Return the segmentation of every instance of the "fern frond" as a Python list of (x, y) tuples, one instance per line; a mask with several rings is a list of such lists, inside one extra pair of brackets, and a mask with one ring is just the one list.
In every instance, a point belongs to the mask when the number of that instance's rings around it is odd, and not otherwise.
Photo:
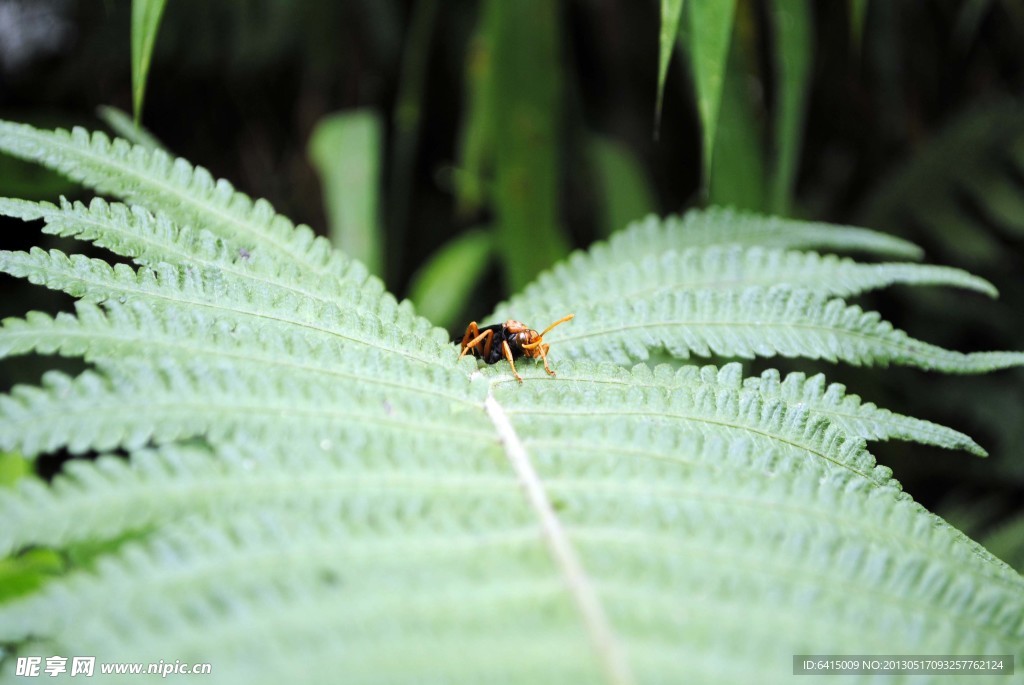
[(499, 306), (489, 321), (513, 319), (529, 322), (538, 328), (571, 312), (577, 314), (572, 324), (555, 330), (550, 336), (560, 353), (571, 358), (607, 359), (620, 364), (648, 359), (650, 349), (663, 349), (680, 358), (712, 355), (745, 357), (783, 355), (846, 361), (855, 364), (904, 364), (955, 373), (974, 373), (1024, 364), (1024, 354), (1011, 352), (957, 353), (913, 339), (876, 315), (828, 296), (855, 293), (896, 283), (941, 284), (969, 288), (995, 297), (996, 291), (989, 283), (960, 270), (911, 264), (862, 264), (832, 256), (742, 246), (749, 228), (758, 239), (775, 238), (782, 242), (821, 239), (817, 227), (799, 222), (763, 222), (769, 227), (758, 233), (759, 217), (711, 210), (690, 213), (682, 220), (647, 220), (606, 244), (598, 244), (538, 278), (522, 294)]
[(201, 260), (208, 264), (226, 267), (244, 260), (250, 268), (258, 269), (264, 261), (256, 258), (241, 245), (203, 230), (198, 232), (189, 227), (179, 226), (164, 216), (155, 216), (143, 207), (137, 205), (130, 207), (120, 203), (109, 203), (101, 198), (93, 198), (88, 206), (61, 198), (59, 205), (0, 197), (0, 214), (28, 221), (45, 220), (43, 232), (92, 242), (117, 254), (132, 258), (141, 264), (179, 263), (185, 260)]
[[(1024, 364), (1024, 353), (1011, 352), (960, 353), (919, 341), (896, 329), (877, 314), (812, 291), (779, 286), (768, 288), (747, 288), (741, 292), (704, 290), (688, 293), (665, 289), (645, 297), (596, 303), (577, 309), (574, 321), (550, 333), (552, 348), (561, 357), (577, 359), (603, 359), (622, 364), (648, 359), (650, 349), (663, 348), (678, 358), (715, 355), (748, 358), (756, 356), (796, 356), (865, 365), (899, 364), (952, 373), (977, 373)], [(557, 318), (544, 302), (527, 302), (518, 317), (527, 321), (545, 321)]]
[[(362, 450), (382, 456), (419, 445), (431, 468), (418, 478), (438, 482), (427, 474), (446, 462), (439, 455), (447, 453), (457, 466), (487, 455), (486, 436), (473, 422), (475, 413), (450, 414), (435, 400), (428, 406), (387, 406), (384, 415), (407, 415), (428, 421), (402, 438), (401, 447), (379, 433), (386, 428), (366, 410), (383, 402), (364, 391), (356, 404), (361, 414), (359, 421), (343, 420), (342, 402), (306, 388), (277, 398), (269, 409), (257, 409), (253, 400), (229, 405), (218, 398), (217, 383), (205, 383), (202, 398), (190, 397), (177, 380), (173, 396), (159, 387), (159, 379), (143, 379), (148, 391), (128, 418), (102, 409), (117, 402), (93, 395), (83, 400), (109, 419), (97, 422), (104, 433), (126, 434), (125, 424), (138, 425), (161, 406), (172, 405), (180, 418), (190, 402), (197, 404), (191, 420), (198, 423), (207, 417), (222, 428), (206, 431), (206, 440), (223, 446), (221, 462), (205, 462), (205, 456), (164, 450), (160, 455), (141, 454), (129, 466), (107, 459), (95, 466), (78, 465), (72, 472), (72, 495), (82, 494), (82, 482), (90, 486), (84, 495), (89, 501), (108, 501), (101, 517), (119, 510), (114, 501), (125, 502), (123, 511), (130, 512), (137, 502), (151, 498), (169, 512), (235, 509), (244, 501), (258, 507), (265, 497), (315, 499), (327, 480), (346, 479), (363, 488), (369, 486), (373, 466), (349, 454), (339, 455), (319, 443), (334, 444), (339, 434), (351, 442), (354, 432), (368, 431), (359, 441)], [(797, 467), (801, 462), (837, 465), (833, 480), (855, 474), (874, 484), (892, 486), (887, 469), (876, 467), (860, 441), (848, 440), (801, 408), (788, 407), (774, 399), (765, 401), (735, 384), (677, 374), (667, 383), (647, 388), (652, 397), (647, 414), (663, 423), (656, 433), (635, 433), (630, 419), (616, 421), (616, 404), (584, 407), (595, 415), (606, 416), (596, 428), (587, 410), (569, 432), (586, 438), (559, 445), (564, 454), (584, 453), (597, 457), (614, 453), (616, 441), (602, 440), (603, 433), (627, 432), (628, 441), (643, 445), (636, 456), (698, 467), (704, 434), (761, 445), (756, 463), (707, 464), (702, 468), (780, 468), (771, 462), (783, 455)], [(555, 392), (542, 386), (522, 399), (529, 411), (578, 414), (577, 407), (598, 388), (615, 384), (633, 393), (641, 380), (653, 378), (645, 366), (628, 373), (612, 366), (584, 367), (564, 371), (572, 379), (573, 392)], [(45, 426), (37, 440), (56, 439), (74, 414), (73, 405), (80, 386), (94, 387), (100, 380), (88, 375), (72, 382), (62, 376), (48, 379), (60, 398), (61, 418), (46, 410), (37, 392), (27, 398), (22, 408)], [(70, 521), (88, 523), (88, 517), (57, 505), (86, 508), (62, 486), (45, 509), (53, 513), (53, 525), (38, 519), (33, 526), (11, 526), (8, 535), (22, 536), (7, 544), (64, 544), (69, 539), (24, 538), (50, 529), (69, 536)], [(302, 428), (282, 440), (290, 449), (265, 466), (267, 441), (258, 426), (269, 414), (301, 416)], [(381, 481), (395, 483), (400, 471), (412, 478), (418, 471), (411, 462), (385, 459), (378, 464), (386, 471)], [(202, 490), (180, 504), (173, 490), (187, 491), (187, 482), (204, 482)], [(244, 457), (229, 446), (243, 435), (254, 447)], [(7, 408), (4, 413), (22, 436), (27, 432), (17, 412)], [(316, 461), (296, 461), (306, 443), (315, 445)], [(39, 489), (27, 483), (28, 498), (39, 515)], [(698, 446), (685, 461), (677, 452), (680, 445)], [(257, 387), (248, 387), (244, 397), (268, 396)], [(312, 408), (333, 406), (337, 419), (322, 409), (318, 418)], [(264, 481), (263, 467), (271, 467), (274, 482)], [(82, 440), (88, 427), (76, 426), (72, 432)], [(543, 436), (527, 443), (538, 448), (546, 442)], [(109, 514), (122, 526), (133, 520)], [(7, 510), (6, 520), (18, 520), (20, 514)], [(341, 481), (322, 493), (338, 493)], [(521, 411), (510, 405), (509, 413), (515, 418)], [(621, 404), (632, 400), (627, 396), (617, 395)], [(86, 477), (95, 467), (101, 477)], [(300, 398), (314, 392), (315, 402)], [(120, 444), (130, 447), (134, 444), (123, 438)], [(718, 459), (723, 448), (712, 450)], [(334, 471), (343, 466), (346, 476)], [(21, 446), (31, 453), (31, 443)], [(109, 424), (120, 420), (120, 429)], [(543, 433), (545, 423), (536, 424)]]
[(832, 255), (823, 256), (812, 252), (794, 252), (736, 245), (715, 245), (643, 256), (632, 260), (623, 257), (608, 263), (599, 251), (577, 253), (568, 261), (541, 275), (523, 291), (496, 312), (495, 318), (504, 321), (531, 301), (543, 301), (549, 311), (572, 311), (578, 307), (608, 298), (610, 293), (624, 301), (649, 296), (654, 292), (666, 290), (740, 290), (754, 286), (787, 285), (812, 289), (820, 293), (843, 297), (896, 284), (953, 286), (973, 290), (995, 298), (998, 293), (989, 282), (958, 269), (940, 266), (901, 263), (865, 264)]
[(112, 140), (100, 132), (90, 134), (83, 129), (44, 131), (22, 124), (0, 121), (0, 150), (21, 158), (38, 162), (100, 192), (111, 194), (164, 214), (178, 225), (196, 227), (245, 246), (250, 253), (265, 252), (265, 258), (332, 278), (338, 272), (340, 256), (332, 251), (327, 239), (315, 236), (308, 226), (295, 226), (264, 200), (254, 202), (223, 179), (215, 180), (208, 171), (158, 149), (132, 145), (121, 139)]
[(658, 255), (667, 251), (677, 251), (692, 247), (735, 244), (768, 248), (849, 251), (914, 259), (919, 259), (923, 254), (919, 247), (905, 240), (869, 229), (765, 216), (733, 209), (713, 207), (705, 210), (691, 210), (681, 217), (673, 216), (662, 218), (652, 215), (634, 223), (610, 237), (608, 241), (596, 243), (588, 250), (595, 262), (601, 265), (616, 263), (620, 259), (635, 260), (646, 255)]
[(802, 372), (789, 373), (783, 380), (776, 369), (768, 369), (759, 377), (744, 378), (742, 364), (732, 363), (720, 367), (687, 365), (677, 369), (667, 365), (660, 365), (652, 369), (644, 365), (638, 365), (619, 382), (628, 387), (657, 387), (670, 394), (683, 387), (692, 388), (703, 386), (737, 391), (741, 389), (755, 392), (767, 403), (783, 400), (787, 412), (808, 412), (809, 416), (826, 419), (850, 438), (870, 441), (895, 439), (912, 441), (955, 450), (964, 450), (979, 456), (987, 456), (986, 451), (968, 436), (945, 426), (895, 413), (861, 401), (858, 396), (847, 393), (844, 385), (826, 383), (824, 376), (819, 374), (809, 378)]
[[(204, 352), (237, 358), (242, 362), (285, 364), (297, 358), (278, 349), (274, 355), (267, 354), (281, 337), (309, 352), (301, 340), (304, 327), (285, 326), (303, 321), (325, 337), (314, 344), (322, 348), (370, 325), (375, 334), (362, 337), (368, 350), (404, 350), (421, 361), (423, 348), (447, 347), (447, 337), (420, 318), (414, 318), (407, 303), (397, 304), (359, 264), (352, 261), (339, 278), (325, 283), (291, 273), (247, 253), (241, 253), (204, 231), (196, 233), (142, 210), (95, 199), (89, 207), (65, 202), (61, 206), (0, 200), (0, 210), (28, 219), (46, 218), (48, 231), (90, 239), (152, 266), (133, 273), (123, 265), (112, 272), (106, 262), (74, 256), (69, 259), (58, 253), (0, 254), (0, 268), (74, 294), (91, 293), (94, 299), (104, 300), (108, 311), (116, 310), (119, 302), (144, 302), (116, 324), (117, 332), (78, 326), (66, 316), (58, 322), (46, 322), (45, 317), (34, 317), (30, 325), (10, 320), (0, 334), (0, 353), (28, 353), (37, 342), (39, 351), (78, 352), (95, 361), (113, 353), (115, 359), (131, 351), (142, 357), (158, 348), (160, 355), (189, 355)], [(93, 325), (110, 326), (91, 310)], [(173, 268), (165, 262), (190, 263), (190, 268)], [(278, 331), (277, 336), (260, 333), (271, 325)], [(211, 345), (209, 337), (219, 330), (218, 343)], [(395, 348), (388, 341), (404, 341)], [(250, 345), (243, 345), (247, 336), (253, 338)], [(310, 368), (307, 360), (299, 368)]]
[(442, 361), (426, 369), (422, 364), (371, 346), (346, 346), (336, 339), (323, 339), (294, 330), (227, 323), (200, 310), (157, 309), (140, 301), (105, 301), (102, 306), (80, 301), (75, 304), (77, 315), (62, 313), (55, 317), (31, 311), (25, 319), (7, 318), (0, 327), (0, 356), (11, 356), (33, 352), (84, 358), (104, 369), (119, 369), (134, 365), (149, 365), (153, 359), (176, 360), (185, 366), (198, 358), (225, 372), (244, 377), (257, 369), (263, 378), (290, 379), (294, 384), (311, 379), (348, 386), (361, 385), (446, 398), (457, 402), (466, 400), (467, 390)]
[[(333, 652), (330, 662), (364, 683), (389, 672), (393, 679), (409, 667), (372, 647), (387, 636), (392, 647), (402, 645), (415, 657), (419, 649), (438, 647), (432, 658), (422, 654), (423, 663), (456, 675), (466, 670), (455, 643), (467, 639), (478, 648), (470, 662), (484, 656), (479, 672), (501, 671), (522, 641), (559, 673), (572, 673), (592, 681), (587, 650), (575, 634), (573, 612), (566, 606), (561, 587), (551, 581), (534, 537), (523, 530), (514, 510), (499, 510), (508, 502), (470, 497), (493, 528), (510, 527), (510, 535), (451, 529), (444, 536), (429, 536), (445, 522), (434, 511), (406, 530), (372, 530), (341, 521), (332, 507), (297, 507), (259, 516), (249, 511), (218, 528), (188, 520), (161, 533), (149, 546), (131, 548), (121, 561), (105, 563), (95, 576), (52, 588), (5, 613), (6, 633), (41, 630), (59, 636), (62, 644), (77, 644), (109, 653), (110, 640), (120, 640), (119, 652), (141, 658), (168, 651), (194, 661), (197, 654), (207, 653), (209, 639), (251, 652), (270, 673), (255, 673), (256, 682), (271, 682), (280, 676), (281, 662)], [(373, 514), (393, 524), (404, 518), (401, 503), (376, 503)], [(62, 614), (32, 615), (58, 602), (75, 615), (94, 615), (90, 622), (67, 622)], [(113, 583), (121, 587), (119, 603), (103, 602), (101, 595)], [(284, 629), (290, 636), (270, 646), (258, 636)], [(157, 598), (170, 595), (182, 598), (157, 613)], [(208, 630), (191, 634), (180, 629), (202, 619)], [(398, 625), (390, 619), (401, 601), (406, 619)], [(504, 617), (500, 623), (486, 620), (488, 610)], [(570, 663), (556, 667), (567, 655), (554, 647), (569, 649)], [(272, 614), (274, 621), (264, 624), (253, 617)], [(137, 630), (120, 629), (128, 619)], [(522, 640), (524, 634), (540, 633), (536, 639)], [(467, 634), (488, 638), (475, 643)]]
[[(863, 653), (1016, 654), (1024, 640), (1024, 579), (910, 498), (865, 448), (865, 440), (898, 437), (977, 450), (965, 435), (881, 411), (815, 376), (743, 378), (740, 367), (623, 368), (600, 359), (639, 360), (660, 345), (677, 354), (795, 354), (865, 363), (906, 363), (961, 372), (1022, 362), (1019, 354), (959, 355), (920, 342), (833, 296), (898, 282), (948, 283), (992, 294), (988, 284), (951, 269), (871, 264), (785, 251), (811, 247), (916, 254), (910, 245), (875, 233), (711, 211), (638, 226), (564, 269), (530, 299), (517, 300), (515, 317), (540, 325), (555, 307), (575, 311), (577, 319), (547, 335), (557, 379), (548, 377), (538, 360), (520, 359), (521, 385), (504, 363), (481, 367), (349, 260), (328, 254), (322, 242), (185, 162), (79, 131), (50, 133), (0, 123), (0, 148), (40, 160), (132, 203), (36, 204), (0, 199), (0, 212), (47, 222), (47, 231), (92, 241), (140, 262), (138, 268), (42, 250), (0, 253), (0, 270), (76, 296), (75, 312), (6, 320), (0, 330), (0, 354), (53, 353), (83, 357), (93, 368), (76, 377), (50, 372), (39, 387), (20, 386), (0, 398), (0, 445), (32, 454), (58, 449), (124, 454), (68, 463), (50, 484), (26, 479), (0, 491), (0, 554), (41, 546), (59, 552), (103, 543), (88, 569), (74, 564), (36, 590), (0, 604), (0, 641), (24, 653), (95, 654), (100, 661), (213, 661), (219, 683), (278, 683), (300, 671), (311, 681), (393, 682), (571, 682), (789, 682), (789, 669), (774, 669), (779, 653), (834, 653), (837, 644)], [(765, 287), (775, 274), (793, 285)]]
[[(156, 374), (135, 384), (128, 381), (114, 382), (99, 374), (88, 372), (74, 378), (58, 372), (48, 372), (43, 378), (42, 387), (15, 386), (10, 395), (0, 398), (0, 416), (4, 417), (0, 431), (0, 443), (12, 449), (20, 449), (29, 456), (66, 447), (73, 453), (81, 453), (90, 449), (107, 450), (119, 447), (138, 447), (152, 440), (162, 442), (201, 434), (211, 422), (211, 417), (199, 408), (183, 410), (168, 394), (167, 382)], [(133, 412), (124, 411), (126, 398), (137, 398), (145, 396), (152, 400), (145, 408), (132, 401)]]
[[(27, 482), (4, 518), (14, 522), (34, 510), (40, 518), (31, 526), (9, 526), (7, 545), (66, 544), (93, 527), (84, 511), (92, 501), (96, 515), (124, 527), (146, 524), (128, 515), (139, 501), (152, 500), (152, 516), (173, 518), (183, 511), (203, 512), (333, 497), (350, 487), (366, 490), (383, 484), (438, 487), (451, 470), (454, 490), (476, 483), (482, 486), (504, 473), (479, 414), (444, 405), (435, 398), (395, 405), (395, 391), (376, 392), (373, 386), (354, 390), (331, 381), (322, 387), (276, 388), (271, 394), (257, 386), (266, 379), (231, 380), (247, 387), (232, 398), (212, 371), (193, 374), (204, 381), (201, 397), (184, 387), (196, 380), (145, 377), (105, 383), (90, 373), (74, 381), (58, 375), (46, 378), (62, 415), (47, 409), (48, 396), (20, 391), (21, 413), (5, 406), (3, 414), (20, 435), (38, 434), (37, 441), (58, 439), (65, 429), (82, 441), (93, 430), (107, 435), (124, 434), (134, 425), (139, 439), (122, 438), (118, 444), (129, 448), (142, 444), (154, 425), (168, 426), (189, 416), (193, 426), (206, 421), (218, 427), (204, 429), (205, 440), (219, 447), (217, 460), (204, 452), (166, 448), (157, 453), (138, 453), (130, 464), (108, 459), (76, 466), (43, 506), (39, 487)], [(628, 372), (612, 365), (567, 364), (561, 373), (569, 388), (554, 387), (530, 377), (521, 391), (496, 394), (515, 425), (536, 414), (521, 431), (527, 447), (543, 456), (554, 446), (566, 465), (599, 472), (624, 457), (643, 465), (657, 481), (664, 470), (697, 469), (719, 472), (814, 470), (836, 483), (847, 480), (898, 490), (887, 468), (877, 466), (856, 436), (848, 436), (803, 406), (750, 391), (736, 382), (734, 369), (669, 372), (640, 366)], [(96, 427), (75, 425), (76, 396), (97, 386), (110, 386), (108, 393), (132, 395), (128, 382), (148, 388), (128, 416), (104, 409), (118, 402), (95, 391), (80, 402), (95, 407)], [(259, 427), (273, 414), (279, 425), (293, 419), (299, 426), (271, 438)], [(636, 396), (643, 396), (645, 422), (637, 422)], [(161, 409), (174, 415), (152, 422), (151, 415)], [(36, 431), (27, 431), (23, 422), (32, 419), (42, 426)], [(360, 445), (357, 451), (341, 451), (343, 443)], [(346, 406), (359, 413), (358, 420), (346, 415)], [(188, 490), (191, 483), (204, 483), (198, 492)], [(595, 403), (595, 392), (604, 389), (606, 395)], [(19, 445), (30, 454), (32, 443)]]
[(372, 348), (387, 349), (427, 364), (435, 363), (423, 348), (447, 349), (447, 335), (414, 315), (406, 302), (400, 305), (392, 298), (374, 294), (374, 289), (352, 287), (344, 303), (306, 298), (292, 289), (276, 288), (268, 282), (236, 276), (218, 268), (180, 267), (162, 263), (136, 270), (122, 264), (112, 266), (102, 260), (33, 248), (29, 253), (0, 251), (0, 271), (91, 301), (118, 301), (141, 300), (158, 309), (177, 309), (186, 320), (188, 311), (202, 310), (217, 316), (224, 322), (300, 330), (310, 335), (356, 342)]
[(353, 286), (367, 288), (375, 299), (382, 291), (379, 281), (371, 278), (361, 263), (335, 258), (336, 278), (325, 280), (308, 271), (283, 265), (263, 254), (252, 252), (241, 243), (217, 236), (204, 229), (197, 231), (187, 226), (180, 226), (162, 214), (153, 215), (143, 207), (110, 203), (96, 197), (87, 205), (62, 199), (59, 206), (49, 203), (0, 198), (0, 214), (27, 220), (45, 220), (43, 232), (89, 241), (143, 265), (190, 263), (194, 265), (220, 269), (251, 281), (257, 287), (265, 284), (290, 289), (312, 300), (327, 300), (327, 293), (344, 300)]
[[(407, 679), (372, 646), (386, 641), (391, 655), (436, 651), (420, 663), (456, 680), (467, 671), (456, 645), (481, 661), (479, 674), (498, 672), (518, 681), (547, 664), (558, 674), (594, 663), (578, 636), (578, 623), (511, 481), (492, 489), (452, 491), (446, 500), (405, 491), (401, 498), (351, 486), (308, 502), (296, 495), (288, 505), (258, 497), (223, 516), (200, 505), (192, 516), (160, 527), (156, 533), (90, 573), (51, 582), (41, 593), (0, 609), (4, 639), (47, 634), (56, 653), (72, 645), (107, 655), (174, 654), (195, 661), (215, 647), (225, 675), (271, 683), (296, 658), (324, 659), (349, 673)], [(913, 644), (924, 651), (952, 645), (997, 653), (1010, 647), (1002, 634), (1018, 634), (1022, 604), (1019, 578), (893, 489), (872, 489), (865, 497), (813, 470), (791, 478), (767, 478), (746, 467), (736, 480), (722, 472), (660, 467), (658, 485), (652, 486), (650, 460), (625, 459), (610, 473), (584, 460), (556, 463), (538, 454), (540, 470), (560, 469), (544, 479), (616, 627), (638, 679), (682, 672), (648, 642), (705, 645), (694, 654), (701, 669), (730, 655), (741, 673), (783, 635), (799, 635), (800, 645), (820, 646), (822, 635), (876, 651)], [(750, 442), (724, 443), (714, 438), (692, 443), (702, 462), (739, 466), (764, 458)], [(284, 630), (300, 652), (264, 655), (265, 636)], [(236, 670), (258, 653), (263, 675)], [(700, 640), (712, 626), (725, 642), (715, 647)], [(803, 571), (809, 560), (830, 572), (820, 575)], [(346, 650), (316, 636), (344, 636)], [(159, 469), (152, 476), (186, 478), (184, 467), (171, 475)], [(601, 679), (585, 670), (572, 672), (589, 682)], [(817, 607), (822, 620), (807, 620), (808, 607)], [(253, 619), (271, 615), (277, 631)], [(745, 635), (741, 659), (732, 639)], [(289, 480), (274, 489), (286, 498)], [(744, 522), (756, 515), (756, 533)], [(109, 602), (114, 587), (122, 601)], [(528, 669), (518, 667), (528, 653)]]
[(758, 378), (749, 378), (744, 381), (745, 387), (755, 389), (763, 395), (784, 398), (790, 403), (806, 404), (844, 430), (868, 440), (906, 440), (956, 450), (965, 450), (978, 456), (987, 456), (987, 452), (970, 437), (956, 430), (928, 421), (898, 414), (863, 401), (856, 395), (848, 394), (843, 384), (828, 384), (822, 373), (809, 377), (800, 372), (790, 373), (783, 380), (777, 370), (769, 369)]
[[(650, 383), (651, 373), (643, 364), (625, 373), (613, 366), (600, 366), (580, 362), (560, 365), (560, 373), (569, 383), (550, 388), (544, 383), (527, 383), (509, 394), (499, 386), (495, 395), (513, 418), (530, 417), (522, 429), (525, 439), (559, 437), (560, 454), (595, 455), (621, 454), (621, 443), (643, 445), (642, 451), (661, 453), (666, 459), (695, 433), (732, 435), (763, 442), (766, 451), (773, 446), (782, 453), (797, 455), (795, 467), (802, 461), (817, 461), (836, 467), (832, 477), (841, 480), (853, 476), (877, 486), (893, 486), (888, 468), (877, 467), (861, 440), (851, 437), (805, 409), (725, 384), (685, 375), (676, 377), (671, 385)], [(564, 440), (569, 436), (583, 436), (578, 446)], [(600, 388), (602, 402), (595, 405), (592, 399)], [(614, 445), (610, 452), (600, 445)], [(763, 463), (759, 468), (771, 468)]]
[(236, 365), (223, 368), (204, 361), (170, 363), (159, 361), (130, 365), (117, 372), (107, 369), (105, 374), (86, 372), (74, 378), (55, 372), (47, 373), (40, 388), (17, 385), (9, 396), (0, 397), (0, 445), (32, 455), (65, 447), (73, 453), (117, 448), (137, 448), (151, 441), (162, 443), (200, 435), (218, 445), (237, 432), (264, 436), (270, 421), (281, 436), (311, 435), (320, 440), (345, 435), (347, 440), (371, 441), (401, 439), (413, 446), (448, 436), (454, 449), (487, 437), (469, 412), (453, 412), (445, 423), (425, 421), (427, 407), (446, 408), (435, 396), (407, 393), (389, 401), (393, 386), (368, 383), (340, 383), (329, 375), (302, 378), (302, 385), (296, 385), (288, 367), (243, 369)]
[(44, 232), (87, 240), (155, 269), (168, 264), (185, 264), (225, 276), (246, 292), (269, 292), (271, 298), (297, 297), (308, 303), (315, 303), (327, 308), (341, 308), (396, 321), (396, 330), (411, 331), (413, 336), (444, 339), (444, 334), (424, 330), (422, 319), (413, 317), (407, 304), (397, 305), (402, 316), (396, 316), (396, 303), (377, 278), (372, 278), (362, 265), (353, 261), (336, 259), (336, 278), (326, 280), (306, 271), (288, 268), (210, 233), (178, 226), (162, 215), (154, 216), (141, 207), (128, 207), (96, 198), (87, 206), (62, 200), (60, 207), (50, 204), (0, 198), (0, 213), (26, 220), (45, 219)]
[(32, 478), (19, 482), (17, 487), (0, 495), (0, 511), (8, 524), (0, 532), (0, 553), (7, 554), (24, 546), (39, 545), (61, 548), (89, 539), (115, 539), (128, 532), (144, 530), (192, 515), (212, 519), (229, 518), (237, 513), (277, 507), (324, 506), (350, 499), (349, 508), (362, 497), (379, 505), (390, 499), (396, 507), (417, 493), (453, 499), (502, 498), (514, 504), (518, 497), (518, 484), (488, 449), (458, 453), (439, 449), (430, 461), (403, 460), (398, 449), (371, 452), (366, 445), (356, 451), (337, 439), (324, 441), (301, 436), (287, 446), (263, 447), (251, 439), (226, 443), (215, 451), (198, 446), (171, 446), (133, 451), (130, 461), (106, 455), (93, 461), (72, 461), (50, 489)]

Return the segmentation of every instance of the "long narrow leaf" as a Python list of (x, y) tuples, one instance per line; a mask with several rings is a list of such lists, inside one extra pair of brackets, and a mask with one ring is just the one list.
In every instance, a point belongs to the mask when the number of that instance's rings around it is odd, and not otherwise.
[(393, 117), (393, 134), (390, 177), (388, 183), (386, 224), (388, 238), (387, 263), (381, 268), (388, 273), (395, 273), (402, 262), (404, 238), (412, 228), (408, 223), (410, 206), (413, 200), (412, 190), (421, 130), (421, 121), (427, 82), (426, 78), (431, 50), (432, 37), (439, 4), (438, 0), (417, 0), (414, 4), (402, 59), (402, 70)]
[(657, 87), (655, 111), (655, 128), (656, 134), (660, 127), (660, 123), (665, 85), (668, 69), (676, 44), (684, 0), (661, 0), (661, 16), (659, 40), (659, 53)]
[(134, 120), (137, 126), (140, 123), (146, 85), (154, 46), (166, 0), (133, 0), (132, 5), (131, 30), (131, 56)]
[(497, 138), (494, 121), (494, 108), (497, 104), (494, 92), (495, 85), (493, 43), (497, 30), (495, 23), (500, 20), (498, 3), (488, 2), (483, 5), (477, 28), (470, 40), (466, 60), (466, 88), (467, 92), (463, 118), (458, 135), (458, 153), (459, 167), (454, 177), (457, 211), (462, 215), (472, 214), (478, 211), (484, 203), (484, 172), (493, 161), (494, 147)]
[(812, 44), (812, 32), (811, 9), (807, 0), (774, 0), (772, 5), (775, 33), (775, 62), (778, 85), (777, 96), (778, 102), (774, 125), (775, 160), (770, 197), (770, 209), (775, 214), (786, 215), (790, 204), (801, 144), (804, 115), (809, 84)]
[[(766, 172), (764, 146), (764, 126), (755, 110), (755, 98), (751, 90), (749, 73), (755, 68), (752, 62), (756, 53), (756, 35), (737, 30), (730, 51), (729, 63), (722, 92), (722, 103), (714, 147), (715, 161), (711, 167), (708, 182), (708, 202), (715, 205), (758, 211), (766, 211)], [(740, 19), (737, 23), (738, 29), (749, 23)], [(741, 6), (739, 11), (746, 11), (747, 7)]]
[(858, 53), (861, 51), (864, 37), (864, 30), (869, 4), (868, 0), (847, 0), (851, 41)]
[(492, 109), (495, 131), (495, 207), (497, 212), (496, 235), (507, 283), (513, 291), (568, 252), (558, 217), (559, 181), (559, 145), (563, 87), (560, 48), (560, 6), (549, 0), (490, 0), (496, 7), (498, 20), (488, 25), (493, 31), (494, 87), (490, 95), (495, 99)]
[(710, 175), (726, 70), (735, 9), (735, 0), (691, 0), (689, 4), (692, 27), (690, 33), (690, 54), (697, 94), (698, 109), (701, 121), (703, 146), (702, 151), (704, 184), (706, 188)]

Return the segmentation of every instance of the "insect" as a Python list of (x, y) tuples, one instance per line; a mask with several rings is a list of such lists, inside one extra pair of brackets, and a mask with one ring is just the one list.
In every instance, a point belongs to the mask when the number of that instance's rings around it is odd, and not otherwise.
[(508, 361), (517, 380), (522, 384), (523, 380), (516, 370), (514, 360), (521, 357), (534, 358), (540, 357), (543, 361), (545, 370), (548, 374), (554, 376), (555, 372), (549, 367), (546, 356), (550, 345), (543, 343), (543, 336), (555, 327), (572, 319), (575, 314), (569, 314), (550, 325), (540, 333), (515, 320), (510, 320), (480, 328), (475, 320), (469, 324), (463, 336), (454, 338), (453, 342), (461, 344), (460, 358), (468, 353), (490, 364), (494, 364), (504, 359)]

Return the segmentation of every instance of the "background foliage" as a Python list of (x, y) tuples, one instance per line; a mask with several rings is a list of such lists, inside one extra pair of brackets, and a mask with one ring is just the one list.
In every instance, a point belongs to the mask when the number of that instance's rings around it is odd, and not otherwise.
[[(684, 8), (678, 33), (682, 46), (668, 60), (657, 139), (653, 136), (660, 34), (659, 3), (395, 1), (209, 3), (178, 0), (165, 10), (150, 69), (143, 122), (167, 148), (235, 182), (249, 195), (269, 198), (281, 213), (335, 235), (374, 235), (380, 271), (392, 292), (413, 296), (436, 323), (452, 327), (481, 315), (553, 260), (651, 210), (664, 214), (709, 201), (888, 230), (922, 243), (936, 262), (969, 268), (1001, 287), (999, 301), (949, 300), (944, 292), (907, 294), (872, 305), (914, 335), (957, 349), (1021, 349), (1024, 337), (1019, 313), (1024, 306), (1024, 117), (1019, 97), (1024, 90), (1024, 13), (1015, 2), (934, 0), (920, 3), (797, 3), (738, 1), (725, 54), (729, 66), (713, 131), (703, 124), (708, 88), (689, 66), (707, 59), (692, 27), (699, 0)], [(800, 368), (827, 370), (831, 381), (855, 381), (859, 394), (883, 406), (946, 423), (977, 438), (994, 457), (984, 462), (914, 446), (880, 445), (876, 451), (915, 497), (1012, 561), (1021, 559), (1024, 427), (1019, 419), (1024, 402), (1021, 371), (970, 379), (927, 377), (911, 369), (873, 373), (802, 362)], [(131, 112), (134, 96), (129, 2), (6, 1), (0, 116), (42, 125), (97, 124), (95, 108), (106, 103)], [(344, 139), (344, 125), (380, 129), (378, 203), (357, 209), (348, 224), (323, 196), (342, 171), (324, 166), (316, 141)], [(43, 198), (80, 192), (64, 180), (0, 159), (0, 195)], [(66, 299), (5, 279), (2, 315), (66, 308)], [(3, 384), (39, 380), (40, 366), (4, 365)], [(24, 248), (36, 238), (4, 225), (4, 247)], [(779, 10), (800, 6), (804, 16), (788, 17)]]

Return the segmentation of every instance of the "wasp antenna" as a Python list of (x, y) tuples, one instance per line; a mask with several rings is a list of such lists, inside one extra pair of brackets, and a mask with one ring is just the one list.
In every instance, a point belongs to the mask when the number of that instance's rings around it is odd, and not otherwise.
[(551, 324), (541, 333), (539, 337), (541, 338), (545, 335), (551, 330), (557, 326), (570, 320), (574, 318), (574, 314), (569, 314)]

